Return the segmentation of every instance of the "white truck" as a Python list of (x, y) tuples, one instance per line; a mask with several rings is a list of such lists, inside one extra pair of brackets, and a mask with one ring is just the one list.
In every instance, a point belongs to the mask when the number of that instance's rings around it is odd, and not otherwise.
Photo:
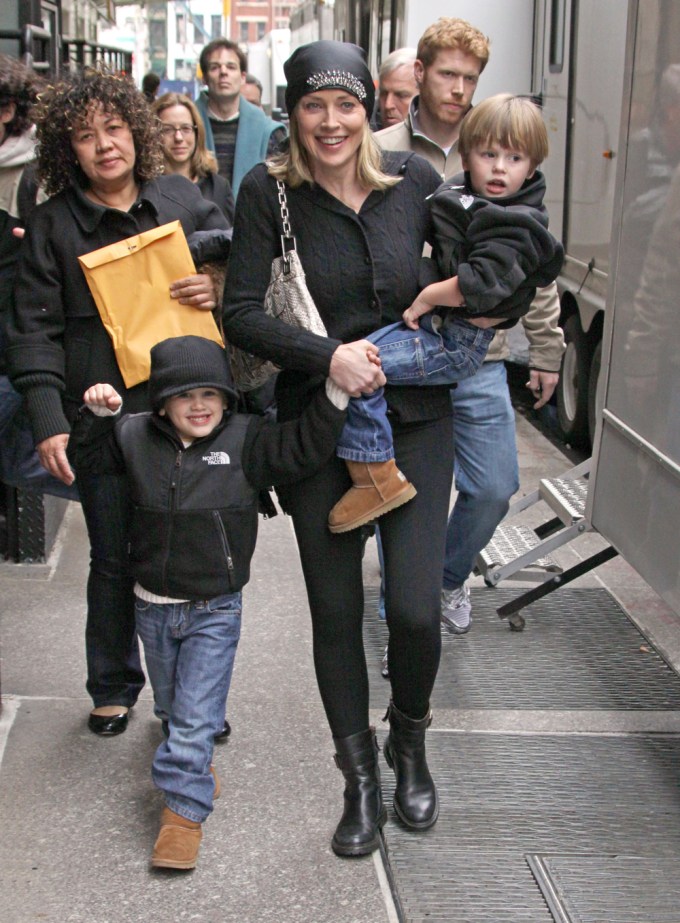
[(680, 329), (678, 325), (680, 284), (680, 4), (663, 0), (628, 0), (627, 42), (614, 195), (615, 203), (611, 237), (611, 265), (602, 348), (602, 365), (598, 416), (586, 516), (591, 523), (676, 612), (680, 613), (680, 394)]

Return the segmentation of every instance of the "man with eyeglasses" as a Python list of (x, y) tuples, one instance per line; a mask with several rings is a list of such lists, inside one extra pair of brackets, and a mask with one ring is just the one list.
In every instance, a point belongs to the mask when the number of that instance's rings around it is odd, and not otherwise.
[(275, 149), (286, 134), (285, 125), (272, 120), (259, 108), (242, 97), (241, 92), (246, 80), (247, 60), (237, 43), (219, 37), (205, 46), (200, 57), (200, 67), (206, 87), (195, 101), (206, 128), (206, 146), (216, 155), (220, 174), (230, 182), (235, 196), (245, 174)]

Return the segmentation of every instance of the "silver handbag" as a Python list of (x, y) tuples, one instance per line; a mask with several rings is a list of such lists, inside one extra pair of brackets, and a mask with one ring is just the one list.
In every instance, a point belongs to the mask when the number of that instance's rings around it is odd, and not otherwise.
[[(264, 309), (267, 314), (284, 322), (322, 336), (327, 336), (327, 332), (307, 287), (304, 271), (296, 247), (296, 243), (290, 223), (284, 182), (277, 180), (278, 196), (282, 219), (283, 231), (281, 238), (282, 255), (272, 260), (270, 280), (264, 299)], [(266, 382), (279, 368), (272, 362), (228, 344), (228, 351), (232, 374), (236, 387), (243, 391), (253, 390)]]

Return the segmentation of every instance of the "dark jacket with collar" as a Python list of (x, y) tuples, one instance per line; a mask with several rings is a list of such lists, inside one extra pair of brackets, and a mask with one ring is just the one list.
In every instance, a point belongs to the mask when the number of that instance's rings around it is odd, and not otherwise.
[(478, 195), (471, 189), (468, 173), (461, 173), (440, 187), (430, 199), (435, 235), (434, 257), (444, 278), (458, 277), (460, 289), (465, 299), (465, 308), (457, 312), (469, 317), (509, 318), (500, 328), (510, 327), (529, 311), (538, 287), (545, 287), (556, 279), (564, 259), (564, 248), (548, 230), (548, 214), (544, 205), (545, 181), (542, 173), (537, 169), (515, 194), (498, 199), (488, 199)]
[(234, 196), (230, 185), (228, 181), (217, 173), (210, 173), (198, 180), (197, 185), (204, 197), (210, 201), (218, 205), (224, 214), (230, 228), (233, 224), (235, 204)]
[(90, 201), (82, 190), (73, 186), (34, 209), (22, 250), (12, 313), (8, 325), (8, 371), (16, 388), (25, 394), (36, 441), (61, 433), (68, 433), (86, 388), (99, 381), (110, 382), (122, 396), (131, 412), (148, 409), (146, 383), (126, 389), (117, 365), (113, 348), (77, 259), (80, 255), (178, 219), (186, 235), (202, 230), (226, 229), (228, 223), (217, 206), (203, 197), (197, 187), (183, 176), (167, 175), (143, 184), (136, 202), (128, 212), (103, 208)]
[[(432, 238), (427, 198), (440, 184), (438, 174), (425, 160), (413, 154), (384, 152), (383, 170), (392, 175), (401, 175), (404, 180), (385, 192), (372, 191), (358, 214), (318, 186), (305, 185), (286, 191), (292, 229), (309, 289), (329, 334), (324, 338), (287, 325), (264, 314), (263, 299), (269, 280), (272, 259), (280, 255), (281, 218), (275, 179), (268, 175), (265, 164), (258, 165), (244, 178), (237, 202), (233, 239), (223, 305), (225, 336), (237, 345), (273, 361), (285, 369), (276, 382), (279, 418), (286, 419), (299, 414), (307, 384), (317, 376), (327, 376), (333, 352), (341, 344), (360, 339), (383, 325), (398, 321), (421, 289), (423, 243)], [(386, 388), (387, 401), (393, 419), (410, 422), (437, 419), (451, 413), (449, 388)]]
[(115, 418), (100, 418), (83, 410), (69, 443), (69, 457), (78, 470), (127, 472), (134, 509), (130, 540), (130, 560), (135, 579), (150, 592), (178, 599), (205, 599), (238, 591), (248, 582), (257, 533), (259, 488), (289, 483), (312, 474), (333, 454), (346, 414), (333, 405), (321, 387), (300, 419), (286, 424), (271, 424), (258, 415), (226, 414), (221, 424), (210, 434), (185, 448), (171, 423), (154, 413), (128, 414), (114, 424)]

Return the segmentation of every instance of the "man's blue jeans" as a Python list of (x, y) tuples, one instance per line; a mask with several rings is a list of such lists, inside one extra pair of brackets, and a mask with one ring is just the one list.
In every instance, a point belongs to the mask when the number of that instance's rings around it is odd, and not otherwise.
[(156, 716), (167, 723), (168, 735), (156, 750), (152, 771), (153, 783), (164, 792), (166, 805), (174, 812), (193, 821), (204, 822), (213, 808), (214, 780), (210, 772), (215, 736), (223, 728), (226, 704), (241, 627), (242, 593), (234, 593), (207, 600), (173, 604), (155, 604), (136, 597), (135, 608), (138, 633), (143, 642), (147, 670), (153, 690)]
[[(380, 329), (366, 338), (379, 347), (382, 369), (389, 385), (427, 386), (450, 385), (474, 376), (483, 362), (494, 334), (494, 329), (483, 330), (447, 313), (443, 322), (437, 315), (427, 314), (420, 318), (420, 328), (414, 331), (400, 322)], [(384, 462), (394, 457), (392, 436), (383, 389), (378, 389), (373, 394), (350, 399), (347, 420), (337, 444), (337, 456), (356, 462)]]
[(475, 376), (459, 383), (450, 393), (454, 410), (455, 484), (458, 495), (448, 522), (443, 585), (447, 590), (460, 587), (470, 575), (477, 555), (490, 540), (497, 526), (508, 510), (510, 497), (519, 489), (519, 481), (514, 412), (510, 399), (504, 361), (484, 362)]

